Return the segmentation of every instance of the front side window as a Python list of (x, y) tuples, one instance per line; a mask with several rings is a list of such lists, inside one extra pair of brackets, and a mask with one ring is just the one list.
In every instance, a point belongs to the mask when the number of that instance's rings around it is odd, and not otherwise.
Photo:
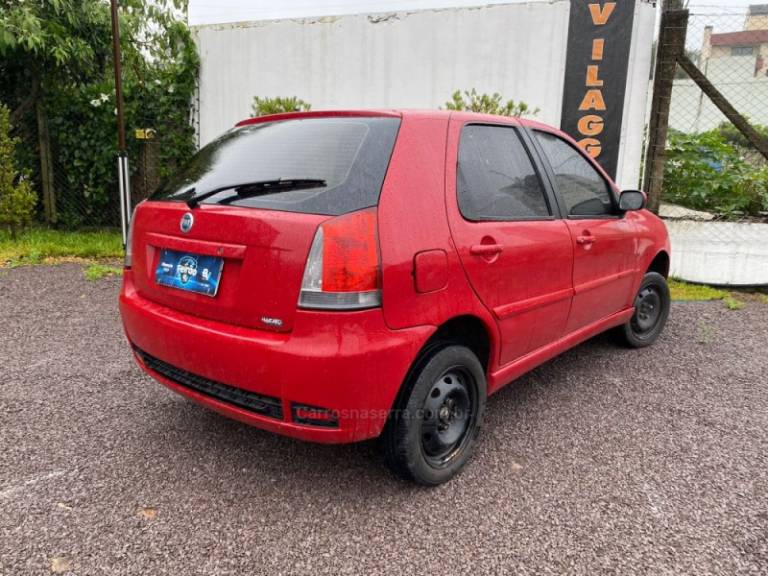
[(565, 202), (567, 210), (569, 216), (602, 216), (614, 214), (611, 192), (608, 183), (581, 153), (563, 139), (547, 132), (535, 131), (535, 135), (541, 145), (554, 173), (556, 188)]
[(202, 204), (228, 204), (236, 206), (318, 214), (339, 215), (376, 205), (400, 124), (399, 118), (383, 117), (309, 117), (246, 125), (229, 131), (200, 150), (185, 167), (153, 194), (152, 200), (189, 200), (192, 196), (207, 195)]
[(460, 211), (465, 218), (472, 221), (493, 220), (499, 221), (541, 219), (550, 217), (551, 213), (547, 203), (543, 186), (530, 157), (515, 128), (485, 125), (468, 125), (463, 128), (460, 139), (457, 178), (457, 194)]

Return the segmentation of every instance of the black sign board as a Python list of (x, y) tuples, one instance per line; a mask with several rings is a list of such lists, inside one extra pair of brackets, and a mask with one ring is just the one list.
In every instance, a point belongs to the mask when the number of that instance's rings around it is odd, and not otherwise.
[(632, 28), (636, 0), (571, 0), (564, 89), (561, 129), (577, 140), (580, 146), (599, 162), (612, 178), (616, 175)]

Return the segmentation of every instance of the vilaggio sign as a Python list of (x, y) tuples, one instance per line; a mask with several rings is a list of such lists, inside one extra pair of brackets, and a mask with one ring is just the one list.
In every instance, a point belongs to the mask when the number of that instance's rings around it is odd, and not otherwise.
[(616, 175), (632, 28), (636, 0), (601, 1), (597, 0), (571, 0), (561, 127), (568, 134), (613, 177)]

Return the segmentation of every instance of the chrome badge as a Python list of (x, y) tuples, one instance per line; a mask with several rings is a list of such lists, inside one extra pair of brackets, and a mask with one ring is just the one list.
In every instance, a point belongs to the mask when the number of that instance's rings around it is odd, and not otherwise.
[(194, 215), (190, 212), (186, 212), (182, 217), (180, 223), (180, 228), (183, 233), (188, 233), (191, 229), (194, 223)]

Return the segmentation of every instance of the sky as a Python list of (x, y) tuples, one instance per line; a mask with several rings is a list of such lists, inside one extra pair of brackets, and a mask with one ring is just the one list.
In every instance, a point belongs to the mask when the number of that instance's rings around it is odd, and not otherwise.
[[(392, 1), (372, 0), (189, 0), (189, 20), (191, 25), (244, 21), (325, 16), (345, 14), (385, 12), (422, 9), (509, 3), (511, 0), (396, 0)], [(738, 15), (744, 14), (750, 2), (742, 0), (690, 0), (687, 5), (693, 14), (732, 14), (735, 22)], [(768, 0), (758, 0), (751, 3), (768, 2)]]

